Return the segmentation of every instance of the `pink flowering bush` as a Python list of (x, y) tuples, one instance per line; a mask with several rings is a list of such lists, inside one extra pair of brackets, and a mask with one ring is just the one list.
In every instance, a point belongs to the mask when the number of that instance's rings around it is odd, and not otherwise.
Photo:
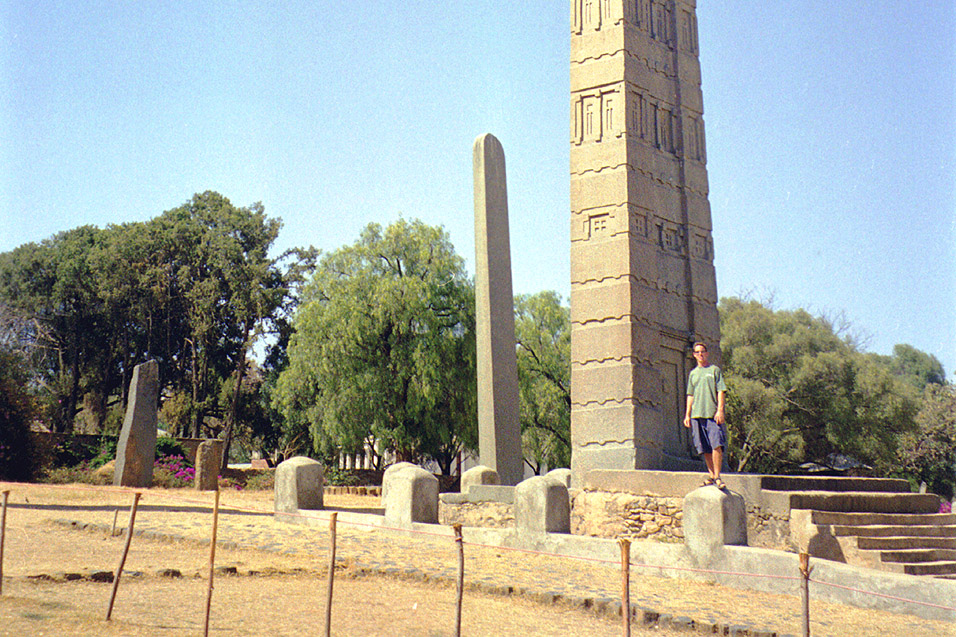
[(939, 513), (952, 513), (952, 504), (946, 500), (942, 500), (940, 504)]
[(195, 468), (181, 455), (168, 455), (157, 459), (154, 463), (153, 478), (154, 486), (169, 488), (179, 488), (193, 486), (195, 479)]

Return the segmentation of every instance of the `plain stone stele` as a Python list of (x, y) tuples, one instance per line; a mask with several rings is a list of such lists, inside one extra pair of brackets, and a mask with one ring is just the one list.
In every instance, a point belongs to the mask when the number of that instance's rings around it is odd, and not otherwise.
[(218, 475), (221, 465), (223, 442), (219, 440), (206, 440), (198, 445), (195, 466), (195, 488), (199, 490), (216, 490), (218, 486)]
[(402, 462), (394, 463), (386, 468), (383, 474), (381, 495), (383, 503), (387, 495), (389, 482), (390, 482), (390, 476), (403, 468), (416, 466), (418, 466), (410, 462)]
[(747, 545), (746, 507), (744, 498), (740, 495), (710, 486), (696, 489), (687, 495), (684, 499), (683, 517), (685, 545), (700, 565), (705, 565), (713, 561), (724, 545)]
[(383, 482), (383, 501), (386, 523), (402, 526), (410, 526), (414, 523), (438, 524), (439, 481), (434, 475), (418, 466), (413, 465), (392, 471)]
[(128, 402), (121, 433), (118, 443), (113, 485), (129, 487), (146, 488), (151, 487), (156, 448), (159, 381), (158, 364), (154, 359), (134, 367), (129, 389)]
[(275, 512), (294, 513), (300, 509), (313, 510), (323, 509), (324, 471), (322, 464), (313, 459), (305, 457), (294, 457), (279, 464), (275, 472)]
[(570, 500), (567, 486), (557, 478), (543, 476), (535, 476), (520, 483), (515, 488), (513, 507), (516, 527), (520, 531), (559, 533), (570, 533)]
[(519, 395), (517, 375), (505, 160), (502, 144), (492, 135), (485, 134), (476, 138), (473, 147), (476, 269), (475, 280), (479, 447), (480, 463), (496, 470), (502, 485), (516, 485), (524, 475), (519, 418)]
[(469, 492), (472, 485), (500, 485), (498, 473), (489, 467), (482, 465), (478, 465), (465, 471), (460, 478), (460, 492), (464, 494)]

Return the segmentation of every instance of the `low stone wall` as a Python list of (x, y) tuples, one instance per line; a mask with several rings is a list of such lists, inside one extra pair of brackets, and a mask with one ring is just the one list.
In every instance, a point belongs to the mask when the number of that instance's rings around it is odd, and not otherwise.
[(683, 524), (683, 499), (674, 497), (658, 497), (619, 492), (608, 492), (585, 489), (575, 491), (572, 497), (571, 522), (572, 534), (608, 538), (625, 537), (637, 539), (651, 539), (669, 542), (682, 542), (684, 537)]
[(515, 521), (512, 504), (500, 502), (472, 502), (450, 503), (439, 501), (439, 523), (443, 525), (452, 525), (457, 523), (469, 527), (502, 528), (515, 527)]

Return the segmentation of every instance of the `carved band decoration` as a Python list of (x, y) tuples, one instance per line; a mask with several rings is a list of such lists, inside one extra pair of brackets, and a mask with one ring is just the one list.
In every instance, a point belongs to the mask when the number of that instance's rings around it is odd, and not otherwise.
[(612, 26), (620, 23), (623, 17), (618, 12), (618, 3), (610, 0), (572, 0), (571, 7), (571, 18), (572, 32), (579, 35), (588, 31), (598, 31), (604, 26)]
[(577, 94), (572, 100), (572, 143), (579, 144), (586, 142), (598, 142), (613, 137), (620, 137), (624, 132), (624, 124), (623, 119), (619, 113), (623, 113), (623, 98), (619, 87), (595, 89)]

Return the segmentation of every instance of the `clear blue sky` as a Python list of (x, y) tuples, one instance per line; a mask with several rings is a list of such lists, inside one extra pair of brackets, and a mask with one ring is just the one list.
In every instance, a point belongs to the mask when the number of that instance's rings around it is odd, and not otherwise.
[[(515, 290), (569, 290), (569, 30), (567, 1), (383, 2), (62, 2), (6, 0), (0, 14), (0, 252), (81, 224), (99, 225), (149, 219), (205, 190), (218, 190), (239, 206), (262, 200), (268, 213), (285, 221), (278, 248), (312, 244), (327, 251), (353, 241), (365, 224), (412, 216), (446, 227), (459, 252), (473, 264), (471, 144), (480, 133), (491, 132), (502, 141), (507, 155)], [(718, 288), (721, 295), (750, 294), (781, 309), (798, 307), (847, 317), (870, 351), (886, 353), (902, 341), (938, 356), (952, 379), (956, 362), (956, 6), (951, 0), (761, 1), (699, 0), (698, 14)]]

